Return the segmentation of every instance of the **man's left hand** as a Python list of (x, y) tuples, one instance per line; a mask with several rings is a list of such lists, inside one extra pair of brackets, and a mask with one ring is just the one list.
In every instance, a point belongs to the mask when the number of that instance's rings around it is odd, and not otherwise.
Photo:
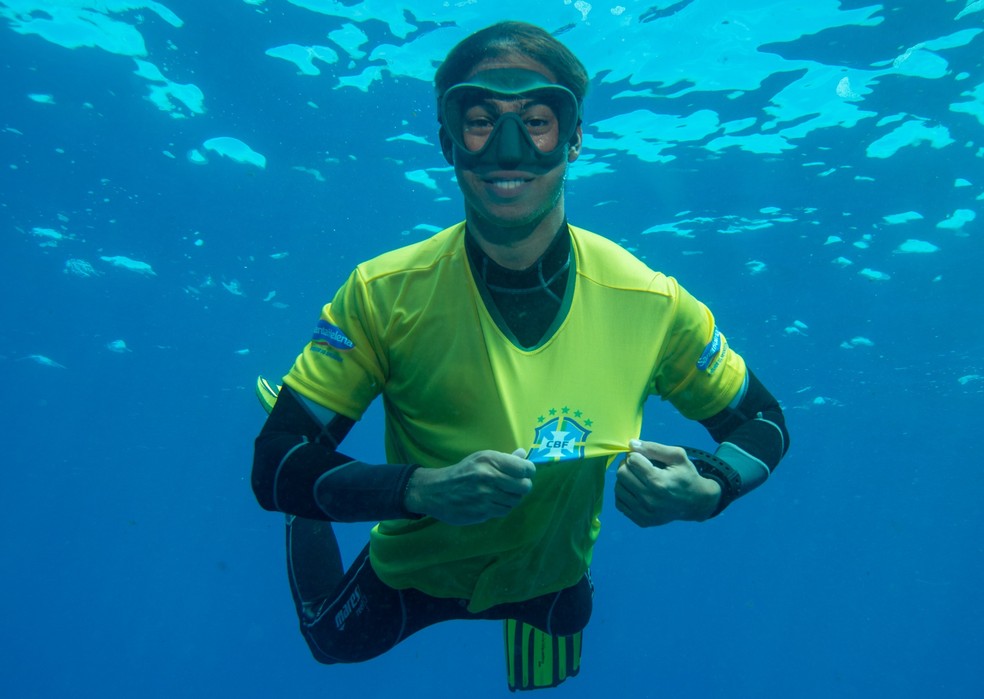
[(640, 527), (658, 526), (677, 520), (701, 521), (710, 517), (717, 506), (721, 492), (719, 484), (700, 475), (683, 448), (636, 440), (629, 443), (631, 451), (617, 470), (615, 493), (617, 509)]

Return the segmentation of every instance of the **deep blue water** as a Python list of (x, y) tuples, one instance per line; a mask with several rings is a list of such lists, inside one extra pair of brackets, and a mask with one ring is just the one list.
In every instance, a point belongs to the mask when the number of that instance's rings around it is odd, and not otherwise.
[[(618, 240), (709, 304), (730, 341), (785, 405), (794, 447), (770, 483), (711, 522), (640, 530), (608, 507), (592, 571), (597, 590), (581, 674), (554, 692), (557, 696), (975, 697), (984, 695), (979, 660), (984, 651), (978, 419), (984, 396), (980, 271), (984, 189), (984, 14), (968, 2), (814, 3), (831, 18), (805, 21), (799, 2), (625, 2), (622, 15), (599, 3), (587, 14), (558, 0), (531, 10), (522, 3), (327, 2), (322, 13), (283, 1), (208, 3), (166, 2), (184, 25), (167, 24), (148, 3), (132, 2), (130, 11), (93, 11), (140, 31), (148, 60), (176, 83), (198, 85), (206, 111), (154, 106), (130, 56), (17, 31), (19, 19), (52, 17), (60, 3), (0, 2), (0, 190), (1, 362), (8, 385), (0, 414), (7, 458), (0, 495), (0, 687), (10, 697), (338, 696), (491, 697), (506, 694), (499, 624), (459, 622), (423, 631), (380, 659), (352, 667), (319, 667), (298, 634), (283, 567), (283, 519), (258, 508), (248, 486), (252, 441), (264, 419), (251, 390), (256, 375), (280, 376), (306, 341), (321, 306), (358, 261), (428, 235), (416, 225), (445, 226), (460, 220), (461, 204), (438, 147), (390, 138), (409, 133), (436, 143), (431, 87), (391, 52), (341, 58), (310, 77), (264, 51), (288, 43), (342, 47), (326, 38), (358, 10), (367, 53), (386, 43), (437, 61), (466, 32), (507, 17), (539, 21), (579, 53), (593, 76), (585, 123), (587, 160), (574, 166), (567, 196), (570, 221)], [(716, 126), (686, 139), (645, 120), (635, 145), (601, 123), (640, 110), (697, 124), (701, 109), (716, 114)], [(709, 448), (705, 433), (656, 402), (648, 406), (644, 437)], [(945, 131), (948, 144), (916, 140), (881, 158), (869, 148), (906, 121)], [(380, 411), (374, 408), (346, 440), (346, 449), (367, 461), (382, 460)], [(264, 169), (202, 150), (217, 135), (238, 138), (268, 159)], [(730, 148), (713, 143), (722, 135), (768, 136), (797, 127), (781, 152), (761, 152), (752, 137)], [(366, 91), (337, 84), (370, 66), (385, 69)], [(362, 547), (368, 525), (340, 528), (346, 556)], [(847, 74), (856, 93), (867, 75), (869, 93), (843, 98), (833, 88)], [(119, 256), (152, 265), (152, 276), (101, 260)], [(869, 113), (852, 124), (832, 117), (845, 104)], [(933, 244), (934, 252), (902, 252), (907, 239)], [(427, 168), (436, 190), (404, 175)], [(65, 266), (73, 259), (92, 265), (87, 277)], [(687, 235), (643, 230), (672, 222)], [(922, 218), (890, 224), (885, 217), (907, 212)], [(208, 156), (203, 166), (185, 157), (195, 148)], [(741, 118), (754, 123), (733, 132), (723, 126)], [(671, 82), (666, 66), (689, 66)], [(418, 29), (401, 37), (400, 16)], [(879, 21), (855, 21), (859, 7)], [(606, 173), (576, 169), (600, 161)], [(802, 87), (795, 107), (782, 97)]]

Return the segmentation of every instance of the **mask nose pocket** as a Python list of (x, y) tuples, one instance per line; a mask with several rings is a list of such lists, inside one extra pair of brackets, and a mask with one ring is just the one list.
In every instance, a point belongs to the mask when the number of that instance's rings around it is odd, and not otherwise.
[(489, 138), (493, 140), (498, 167), (505, 169), (513, 169), (526, 160), (528, 156), (527, 152), (531, 145), (523, 141), (530, 141), (524, 125), (517, 114), (504, 114), (500, 119), (497, 130), (498, 134), (493, 133)]

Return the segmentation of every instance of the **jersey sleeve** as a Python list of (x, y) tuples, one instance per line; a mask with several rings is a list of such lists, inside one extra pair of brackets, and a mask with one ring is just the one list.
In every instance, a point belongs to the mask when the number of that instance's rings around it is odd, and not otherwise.
[(742, 357), (729, 347), (726, 337), (716, 326), (711, 310), (674, 282), (676, 289), (673, 315), (653, 377), (651, 391), (672, 403), (683, 416), (695, 420), (705, 419), (723, 410), (737, 394), (745, 379), (746, 366)]
[(385, 381), (386, 371), (374, 328), (374, 314), (365, 284), (357, 268), (328, 305), (324, 306), (311, 338), (284, 379), (284, 383), (308, 398), (344, 416), (357, 421), (381, 391)]

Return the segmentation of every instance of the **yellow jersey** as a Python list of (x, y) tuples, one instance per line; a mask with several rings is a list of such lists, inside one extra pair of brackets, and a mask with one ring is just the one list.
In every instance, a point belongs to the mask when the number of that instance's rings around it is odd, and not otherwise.
[(417, 244), (381, 255), (358, 266), (322, 313), (314, 335), (284, 380), (291, 388), (338, 413), (358, 420), (377, 395), (383, 395), (386, 423), (385, 438), (387, 461), (439, 468), (455, 464), (470, 454), (487, 448), (508, 453), (523, 447), (537, 467), (532, 490), (509, 515), (469, 526), (453, 526), (430, 518), (381, 521), (371, 532), (370, 553), (373, 569), (386, 584), (398, 589), (415, 588), (434, 596), (467, 599), (472, 612), (553, 592), (575, 584), (588, 567), (599, 531), (605, 469), (640, 435), (644, 401), (652, 394), (669, 401), (687, 418), (704, 419), (724, 409), (740, 389), (745, 376), (745, 363), (727, 344), (708, 309), (668, 277), (654, 271), (614, 242), (570, 225), (573, 268), (557, 321), (536, 348), (517, 347), (477, 282), (467, 257), (463, 222)]

